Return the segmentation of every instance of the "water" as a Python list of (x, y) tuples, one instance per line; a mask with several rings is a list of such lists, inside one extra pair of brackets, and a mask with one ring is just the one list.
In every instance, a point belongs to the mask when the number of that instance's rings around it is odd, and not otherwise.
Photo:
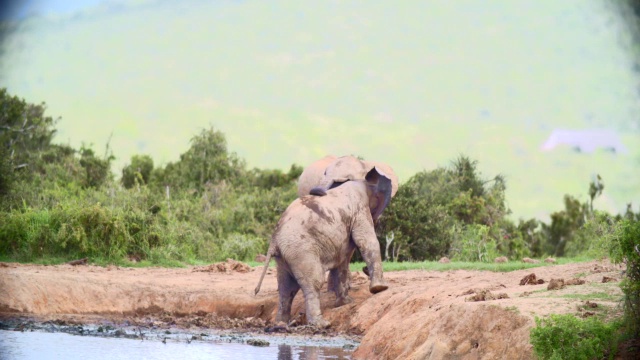
[(187, 337), (175, 337), (168, 339), (165, 344), (159, 339), (151, 339), (145, 340), (105, 337), (72, 335), (65, 333), (53, 333), (38, 331), (10, 331), (0, 330), (0, 360), (45, 359), (107, 359), (111, 360), (126, 359), (231, 359), (276, 359), (280, 360), (297, 359), (351, 359), (351, 351), (338, 347), (327, 347), (284, 344), (277, 339), (266, 347), (260, 347), (237, 343), (230, 343), (217, 341), (197, 340), (187, 343)]

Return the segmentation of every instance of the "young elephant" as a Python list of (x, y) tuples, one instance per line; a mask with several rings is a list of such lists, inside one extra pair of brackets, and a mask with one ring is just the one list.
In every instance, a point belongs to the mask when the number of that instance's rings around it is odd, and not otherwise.
[(359, 249), (366, 263), (370, 276), (370, 293), (377, 293), (385, 290), (389, 287), (383, 278), (380, 249), (374, 229), (374, 223), (388, 204), (391, 196), (391, 180), (374, 167), (363, 180), (348, 181), (327, 191), (325, 196), (304, 196), (295, 200), (284, 212), (271, 239), (264, 270), (254, 293), (258, 293), (271, 256), (275, 257), (277, 264), (277, 274), (279, 297), (279, 303), (276, 321), (289, 322), (292, 302), (298, 290), (302, 289), (305, 298), (306, 314), (309, 323), (321, 327), (326, 327), (330, 324), (321, 317), (319, 292), (324, 282), (325, 271), (329, 270), (337, 306), (353, 301), (348, 295), (349, 285), (349, 262), (356, 247)]

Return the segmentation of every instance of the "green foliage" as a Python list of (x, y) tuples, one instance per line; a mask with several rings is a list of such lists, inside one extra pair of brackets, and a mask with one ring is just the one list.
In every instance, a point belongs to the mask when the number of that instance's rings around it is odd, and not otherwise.
[(46, 107), (44, 103), (37, 105), (29, 104), (16, 96), (10, 96), (5, 88), (0, 88), (0, 196), (9, 194), (14, 183), (19, 176), (28, 177), (31, 172), (30, 168), (34, 166), (34, 160), (45, 150), (49, 147), (55, 131), (54, 127), (56, 122), (53, 118), (44, 115)]
[(619, 235), (621, 228), (621, 224), (618, 219), (605, 212), (600, 211), (596, 211), (588, 216), (584, 225), (572, 232), (571, 241), (567, 242), (564, 252), (565, 256), (573, 256), (584, 255), (593, 258), (603, 258), (608, 256), (612, 244)]
[(551, 222), (549, 225), (543, 224), (543, 229), (548, 233), (548, 240), (545, 245), (544, 252), (556, 256), (564, 256), (566, 243), (571, 242), (576, 231), (582, 227), (585, 223), (589, 212), (588, 205), (580, 203), (580, 201), (569, 195), (565, 195), (564, 199), (565, 209), (551, 214)]
[(297, 181), (303, 170), (301, 166), (293, 164), (287, 174), (278, 169), (270, 170), (253, 169), (249, 174), (253, 186), (265, 189), (270, 189), (276, 187), (282, 187)]
[(26, 167), (31, 165), (33, 158), (37, 157), (39, 153), (48, 148), (55, 133), (54, 125), (57, 121), (50, 117), (45, 116), (46, 105), (44, 103), (37, 105), (25, 103), (25, 100), (9, 95), (5, 87), (0, 90), (0, 146), (6, 150), (10, 163), (16, 168)]
[(531, 330), (530, 336), (534, 351), (540, 359), (582, 359), (586, 360), (603, 358), (607, 356), (612, 358), (616, 351), (617, 336), (616, 331), (621, 326), (617, 323), (605, 323), (593, 317), (581, 320), (572, 315), (551, 315), (545, 319), (536, 318), (536, 327)]
[(148, 185), (154, 166), (152, 158), (148, 155), (135, 155), (131, 157), (131, 163), (127, 165), (123, 168), (121, 182), (125, 188), (131, 188), (137, 185)]
[(611, 256), (613, 261), (619, 263), (623, 262), (626, 263), (626, 269), (625, 276), (621, 284), (621, 287), (625, 295), (625, 300), (624, 304), (626, 321), (628, 326), (628, 330), (636, 339), (640, 334), (640, 221), (637, 220), (625, 219), (622, 225), (621, 230), (611, 248)]
[(489, 234), (490, 229), (488, 226), (479, 224), (471, 224), (465, 226), (462, 232), (457, 233), (450, 252), (451, 258), (457, 261), (469, 261), (492, 262), (494, 258), (499, 256), (496, 242)]
[(222, 242), (220, 258), (230, 258), (242, 261), (254, 260), (256, 253), (256, 249), (260, 249), (263, 248), (264, 241), (256, 236), (242, 234), (236, 233), (232, 233)]
[(154, 172), (152, 176), (152, 182), (157, 186), (169, 186), (174, 188), (189, 189), (200, 192), (207, 183), (216, 184), (225, 181), (235, 185), (241, 185), (246, 183), (245, 168), (245, 162), (234, 153), (228, 153), (226, 139), (223, 133), (212, 128), (204, 129), (190, 140), (191, 146), (186, 152), (180, 155), (180, 160), (175, 163), (170, 163)]
[(92, 187), (96, 188), (106, 183), (107, 180), (111, 178), (110, 163), (113, 158), (112, 156), (105, 156), (104, 160), (97, 157), (92, 149), (84, 146), (80, 150), (80, 158), (79, 162), (85, 173), (85, 175), (81, 182), (84, 187)]
[[(505, 202), (504, 192), (506, 188), (504, 180), (500, 175), (489, 181), (481, 179), (476, 168), (478, 163), (462, 155), (453, 162), (452, 168), (438, 168), (432, 171), (423, 171), (415, 175), (400, 187), (395, 197), (385, 211), (385, 215), (381, 220), (380, 229), (387, 233), (393, 232), (394, 236), (393, 253), (398, 254), (394, 259), (435, 259), (452, 252), (458, 254), (464, 250), (464, 258), (471, 256), (467, 249), (461, 250), (468, 244), (479, 242), (492, 248), (491, 253), (504, 250), (508, 252), (511, 247), (507, 243), (503, 244), (503, 240), (512, 238), (497, 228), (508, 223), (505, 217), (508, 213)], [(479, 226), (486, 226), (487, 239), (472, 239), (478, 232)], [(500, 245), (505, 245), (505, 249), (497, 249)], [(452, 249), (454, 242), (456, 247)]]

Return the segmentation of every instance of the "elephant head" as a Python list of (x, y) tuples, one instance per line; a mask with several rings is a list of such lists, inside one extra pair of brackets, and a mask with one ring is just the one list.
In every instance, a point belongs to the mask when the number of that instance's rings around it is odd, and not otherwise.
[(364, 180), (371, 170), (376, 169), (377, 173), (381, 174), (385, 177), (390, 180), (391, 190), (391, 197), (393, 197), (397, 191), (398, 187), (398, 179), (390, 166), (384, 163), (378, 162), (361, 160), (353, 156), (348, 156), (338, 157), (330, 155), (315, 162), (306, 168), (301, 175), (298, 181), (298, 196), (301, 197), (310, 194), (322, 196), (326, 194), (326, 191), (343, 183), (350, 180)]

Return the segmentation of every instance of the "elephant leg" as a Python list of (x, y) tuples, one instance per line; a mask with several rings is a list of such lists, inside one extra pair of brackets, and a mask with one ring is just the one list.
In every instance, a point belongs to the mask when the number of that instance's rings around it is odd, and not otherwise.
[(352, 230), (352, 238), (355, 244), (358, 248), (366, 264), (370, 279), (370, 292), (374, 294), (388, 289), (388, 285), (383, 276), (381, 255), (379, 243), (376, 236), (371, 217), (361, 219), (359, 222), (360, 226), (355, 226)]
[(353, 300), (348, 294), (350, 287), (350, 273), (347, 262), (347, 265), (338, 269), (335, 269), (336, 275), (334, 290), (336, 297), (335, 306), (339, 307), (353, 302)]
[(346, 259), (338, 268), (331, 270), (330, 274), (330, 278), (334, 284), (333, 288), (336, 298), (335, 306), (339, 307), (353, 302), (353, 300), (348, 294), (350, 287), (350, 276), (349, 263), (355, 249), (354, 248)]
[(308, 261), (297, 265), (299, 265), (294, 271), (294, 275), (304, 294), (305, 300), (307, 322), (312, 325), (322, 328), (328, 327), (330, 323), (322, 318), (320, 304), (320, 300), (319, 296), (321, 288), (324, 282), (324, 277), (325, 273), (320, 262), (318, 261)]
[(281, 322), (289, 323), (291, 316), (291, 310), (293, 299), (300, 289), (300, 287), (297, 281), (284, 265), (278, 263), (277, 274), (279, 297), (278, 311), (276, 317), (276, 322)]

